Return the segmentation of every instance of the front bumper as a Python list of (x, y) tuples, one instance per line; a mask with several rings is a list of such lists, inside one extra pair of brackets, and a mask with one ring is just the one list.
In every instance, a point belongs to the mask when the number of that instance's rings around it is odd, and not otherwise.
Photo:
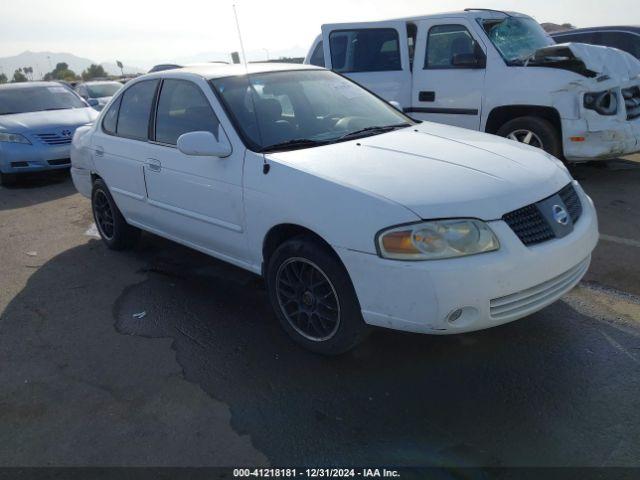
[[(565, 158), (570, 161), (581, 161), (609, 159), (640, 152), (640, 117), (631, 121), (614, 119), (600, 119), (596, 122), (583, 120), (577, 121), (563, 122), (563, 145)], [(581, 141), (575, 141), (577, 137)]]
[(20, 144), (16, 143), (0, 142), (0, 172), (5, 173), (17, 173), (59, 169), (70, 168), (70, 145), (60, 145), (52, 146), (35, 143), (29, 144)]
[[(455, 259), (421, 262), (405, 262), (383, 259), (375, 255), (339, 248), (335, 248), (351, 276), (361, 307), (365, 322), (372, 325), (419, 333), (450, 334), (479, 330), (506, 323), (526, 316), (552, 303), (577, 284), (587, 271), (591, 253), (598, 241), (597, 217), (592, 201), (575, 182), (575, 187), (579, 194), (583, 205), (583, 213), (573, 232), (566, 237), (526, 247), (503, 220), (490, 222), (491, 227), (501, 241), (501, 249), (495, 252)], [(458, 318), (450, 321), (449, 316), (457, 310), (462, 310)]]

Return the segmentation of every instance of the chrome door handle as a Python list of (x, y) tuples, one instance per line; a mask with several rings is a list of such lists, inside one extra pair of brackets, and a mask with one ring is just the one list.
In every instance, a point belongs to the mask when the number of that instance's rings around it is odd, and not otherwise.
[(150, 171), (156, 172), (160, 172), (162, 168), (161, 163), (159, 160), (153, 159), (148, 159), (147, 162), (148, 167)]

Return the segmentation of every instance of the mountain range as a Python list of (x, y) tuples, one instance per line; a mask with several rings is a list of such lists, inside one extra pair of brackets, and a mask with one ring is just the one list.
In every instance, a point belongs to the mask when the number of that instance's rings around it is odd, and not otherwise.
[[(57, 63), (63, 62), (68, 64), (70, 69), (79, 75), (84, 70), (92, 64), (98, 64), (98, 62), (90, 59), (77, 56), (69, 53), (47, 52), (36, 52), (26, 51), (18, 55), (0, 58), (0, 73), (4, 73), (9, 79), (13, 76), (14, 71), (19, 68), (32, 67), (34, 79), (40, 79), (48, 72), (52, 71), (55, 67)], [(118, 75), (121, 73), (115, 61), (99, 63), (109, 75)], [(144, 69), (134, 66), (125, 64), (123, 69), (125, 74), (143, 73)]]

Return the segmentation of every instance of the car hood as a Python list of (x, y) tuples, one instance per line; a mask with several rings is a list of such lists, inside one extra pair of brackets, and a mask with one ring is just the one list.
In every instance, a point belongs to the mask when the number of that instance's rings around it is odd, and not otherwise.
[(12, 133), (26, 133), (43, 129), (62, 127), (75, 127), (93, 122), (97, 118), (98, 114), (93, 108), (83, 108), (24, 113), (8, 115), (0, 115), (0, 131), (4, 131)]
[(367, 138), (308, 149), (267, 154), (267, 160), (278, 162), (333, 182), (376, 196), (380, 196), (404, 206), (423, 219), (459, 217), (472, 217), (487, 220), (499, 219), (506, 213), (545, 198), (557, 192), (571, 181), (571, 177), (559, 161), (540, 150), (492, 135), (434, 123), (425, 122), (417, 126)]
[(624, 82), (640, 76), (640, 61), (630, 54), (618, 49), (602, 46), (578, 43), (565, 43), (545, 47), (536, 51), (532, 61), (531, 66), (559, 68), (573, 71), (587, 77), (600, 77), (604, 75)]

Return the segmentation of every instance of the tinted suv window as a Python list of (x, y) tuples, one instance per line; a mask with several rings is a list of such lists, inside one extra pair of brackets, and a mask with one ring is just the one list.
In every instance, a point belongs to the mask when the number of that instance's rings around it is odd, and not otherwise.
[(362, 29), (360, 30), (344, 30), (332, 32), (330, 36), (330, 46), (333, 70), (340, 72), (359, 72), (394, 71), (402, 69), (399, 45), (399, 35), (395, 29)]
[(165, 80), (162, 87), (158, 104), (155, 131), (155, 140), (166, 144), (175, 145), (179, 136), (185, 133), (197, 131), (208, 131), (218, 137), (218, 127), (219, 123), (208, 101), (199, 87), (189, 81), (177, 80)]
[(597, 44), (597, 39), (595, 33), (575, 33), (573, 34), (563, 34), (554, 36), (554, 40), (558, 43), (564, 43), (573, 42), (578, 43)]
[(314, 50), (312, 55), (310, 59), (310, 64), (321, 67), (325, 67), (324, 55), (323, 48), (323, 43), (321, 40), (318, 44)]
[(604, 31), (600, 33), (600, 41), (602, 45), (617, 48), (627, 52), (640, 59), (640, 36), (628, 33)]
[(133, 139), (146, 140), (148, 137), (148, 124), (158, 80), (152, 80), (148, 81), (143, 81), (132, 86), (126, 90), (122, 96), (117, 124), (117, 135)]
[(105, 114), (102, 123), (103, 130), (107, 133), (112, 135), (116, 135), (116, 131), (120, 102), (122, 97), (120, 97), (112, 104)]
[(456, 68), (453, 64), (453, 59), (456, 55), (463, 54), (473, 54), (476, 50), (476, 43), (466, 27), (459, 25), (439, 25), (433, 27), (429, 30), (427, 44), (427, 49), (425, 61), (425, 68)]

